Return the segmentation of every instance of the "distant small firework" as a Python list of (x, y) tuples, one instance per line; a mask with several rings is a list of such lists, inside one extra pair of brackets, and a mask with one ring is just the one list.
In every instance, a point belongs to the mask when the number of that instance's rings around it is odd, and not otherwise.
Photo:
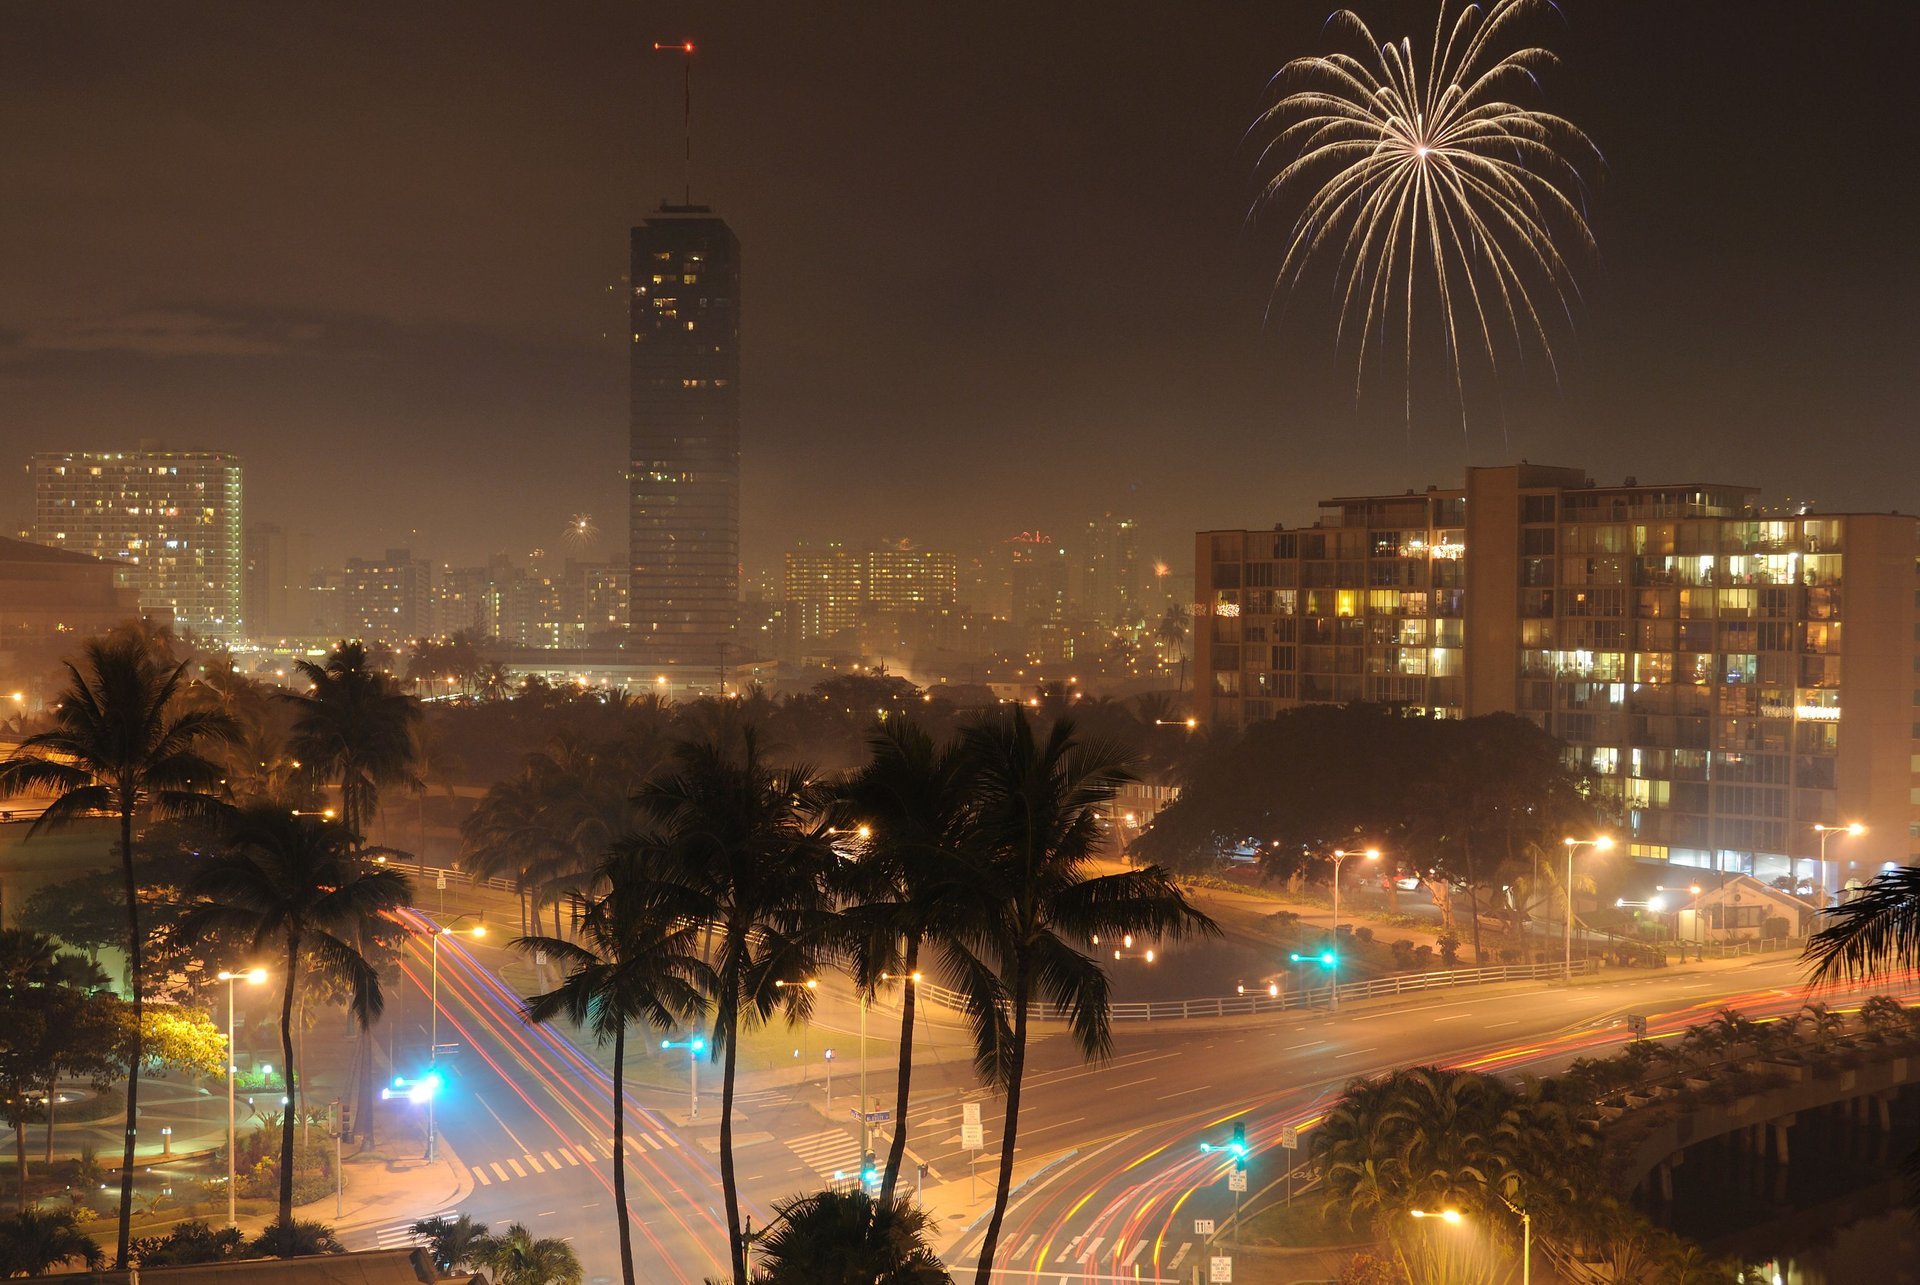
[(1569, 321), (1577, 287), (1555, 235), (1569, 235), (1587, 252), (1594, 242), (1582, 208), (1582, 165), (1599, 154), (1585, 134), (1562, 117), (1502, 99), (1510, 87), (1538, 88), (1537, 71), (1557, 61), (1549, 50), (1533, 46), (1496, 56), (1494, 46), (1516, 20), (1551, 5), (1545, 0), (1501, 0), (1465, 6), (1449, 28), (1447, 0), (1442, 0), (1429, 53), (1418, 60), (1410, 40), (1381, 44), (1353, 11), (1340, 10), (1328, 24), (1366, 42), (1365, 56), (1341, 53), (1295, 59), (1275, 79), (1283, 94), (1255, 125), (1274, 130), (1261, 153), (1261, 168), (1277, 164), (1264, 184), (1263, 201), (1277, 203), (1305, 190), (1277, 285), (1291, 290), (1314, 261), (1333, 257), (1338, 299), (1337, 347), (1357, 328), (1356, 390), (1374, 349), (1383, 357), (1393, 328), (1402, 329), (1410, 411), (1416, 287), (1434, 292), (1448, 360), (1464, 410), (1463, 349), (1484, 355), (1494, 370), (1508, 334), (1520, 352), (1537, 342), (1558, 378), (1546, 313), (1558, 311)]
[(568, 542), (577, 546), (583, 546), (592, 542), (598, 536), (598, 528), (591, 514), (585, 513), (576, 513), (568, 519), (565, 530), (565, 537)]

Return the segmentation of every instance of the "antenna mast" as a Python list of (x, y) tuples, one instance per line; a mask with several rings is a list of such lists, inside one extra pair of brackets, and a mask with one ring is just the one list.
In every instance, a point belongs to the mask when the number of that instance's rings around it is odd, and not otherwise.
[(652, 45), (653, 51), (679, 54), (684, 57), (684, 83), (683, 116), (685, 158), (685, 181), (684, 204), (691, 207), (691, 76), (692, 56), (695, 51), (695, 44), (689, 39), (673, 43), (656, 41)]

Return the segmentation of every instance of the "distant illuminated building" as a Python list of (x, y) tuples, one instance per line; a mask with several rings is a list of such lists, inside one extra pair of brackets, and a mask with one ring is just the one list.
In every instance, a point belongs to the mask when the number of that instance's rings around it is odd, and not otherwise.
[(641, 662), (690, 671), (677, 681), (719, 684), (734, 644), (739, 608), (739, 348), (740, 248), (733, 231), (706, 206), (664, 205), (631, 233), (630, 410), (631, 414), (629, 647)]
[(834, 542), (820, 549), (796, 549), (785, 554), (784, 601), (798, 639), (808, 641), (831, 638), (858, 625), (866, 593), (866, 557)]
[(1920, 761), (1911, 754), (1920, 719), (1920, 611), (1915, 608), (1920, 519), (1900, 514), (1770, 514), (1755, 508), (1752, 488), (1697, 483), (1597, 486), (1581, 470), (1527, 464), (1468, 470), (1465, 487), (1327, 500), (1312, 527), (1206, 531), (1197, 535), (1194, 669), (1201, 713), (1210, 722), (1236, 727), (1306, 702), (1383, 702), (1437, 718), (1518, 712), (1566, 742), (1570, 758), (1623, 813), (1631, 854), (1770, 877), (1813, 876), (1821, 826), (1861, 822), (1867, 833), (1831, 842), (1826, 877), (1832, 883), (1870, 878), (1884, 862), (1920, 864)]
[(1136, 522), (1108, 514), (1087, 523), (1082, 571), (1084, 600), (1079, 605), (1082, 613), (1103, 625), (1129, 624), (1144, 616)]
[(865, 602), (868, 612), (912, 613), (949, 608), (955, 605), (958, 595), (958, 557), (954, 552), (892, 546), (868, 551), (865, 556)]
[(243, 566), (242, 463), (226, 452), (169, 451), (157, 446), (136, 451), (42, 453), (32, 457), (36, 510), (34, 541), (98, 558), (114, 565), (119, 583), (136, 591), (142, 612), (170, 613), (175, 621), (193, 632), (221, 639), (235, 639), (242, 629)]
[(341, 592), (344, 629), (353, 637), (369, 641), (403, 643), (426, 635), (432, 623), (431, 565), (425, 561), (415, 559), (405, 550), (388, 550), (382, 559), (349, 558), (342, 573)]

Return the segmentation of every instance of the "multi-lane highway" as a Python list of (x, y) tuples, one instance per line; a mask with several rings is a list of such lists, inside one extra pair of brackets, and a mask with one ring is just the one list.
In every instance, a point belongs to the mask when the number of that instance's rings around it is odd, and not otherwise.
[[(1016, 1164), (1022, 1186), (1005, 1222), (996, 1279), (1183, 1282), (1207, 1247), (1192, 1232), (1195, 1217), (1224, 1222), (1232, 1207), (1222, 1157), (1199, 1150), (1201, 1141), (1223, 1142), (1235, 1118), (1245, 1122), (1254, 1151), (1249, 1197), (1284, 1175), (1281, 1130), (1310, 1124), (1348, 1078), (1420, 1062), (1549, 1071), (1580, 1054), (1619, 1045), (1625, 1012), (1646, 1013), (1655, 1034), (1701, 1020), (1729, 1002), (1751, 1012), (1794, 1010), (1805, 1000), (1796, 963), (1780, 957), (1731, 968), (1675, 969), (1609, 984), (1487, 988), (1342, 1011), (1119, 1029), (1114, 1059), (1099, 1067), (1080, 1066), (1061, 1040), (1035, 1046)], [(595, 1061), (558, 1034), (522, 1023), (515, 996), (485, 964), (493, 955), (448, 943), (440, 954), (441, 1039), (463, 1045), (436, 1120), (473, 1182), (459, 1209), (492, 1224), (523, 1221), (539, 1235), (569, 1237), (594, 1280), (618, 1278), (610, 1166), (611, 1085)], [(694, 1283), (725, 1272), (725, 1229), (717, 1167), (718, 1074), (703, 1078), (701, 1119), (688, 1120), (686, 1095), (643, 1091), (629, 1095), (627, 1171), (641, 1278)], [(933, 1011), (923, 1032), (910, 1137), (914, 1158), (928, 1163), (926, 1194), (957, 1277), (973, 1268), (990, 1196), (999, 1103), (974, 1085), (954, 1027)], [(759, 1223), (775, 1199), (821, 1186), (857, 1165), (860, 1145), (842, 1077), (831, 1116), (819, 1083), (748, 1084), (734, 1128), (743, 1198)], [(980, 1102), (990, 1149), (979, 1156), (977, 1187), (958, 1139), (965, 1101)], [(827, 1004), (816, 1022), (846, 1031), (852, 1010)], [(428, 976), (424, 941), (407, 977), (424, 990)], [(871, 1092), (890, 1092), (891, 1066), (875, 1065)], [(361, 1237), (391, 1243), (402, 1235), (398, 1224)], [(425, 996), (408, 996), (409, 1012), (425, 1012)]]

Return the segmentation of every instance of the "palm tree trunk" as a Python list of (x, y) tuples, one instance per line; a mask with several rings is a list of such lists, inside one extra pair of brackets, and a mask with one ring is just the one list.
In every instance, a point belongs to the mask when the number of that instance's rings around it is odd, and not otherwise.
[(913, 1034), (917, 988), (912, 980), (917, 968), (919, 942), (917, 938), (910, 938), (905, 957), (906, 981), (903, 986), (902, 1014), (896, 1094), (894, 1106), (894, 1132), (881, 1189), (881, 1205), (888, 1208), (892, 1205), (905, 1151), (912, 1064)]
[(286, 972), (281, 1011), (281, 1039), (287, 1087), (287, 1102), (282, 1113), (278, 1204), (280, 1225), (291, 1228), (292, 1218), (295, 1145), (294, 1124), (297, 1076), (294, 1062), (292, 1016), (298, 977), (300, 934), (293, 932), (288, 934)]
[(621, 1267), (624, 1285), (636, 1285), (631, 1240), (630, 1213), (627, 1202), (624, 1145), (624, 1072), (625, 1022), (615, 1028), (612, 1069), (613, 1089), (613, 1190), (617, 1211)]
[(127, 797), (120, 808), (122, 869), (126, 904), (128, 940), (128, 982), (132, 1018), (125, 1103), (125, 1124), (119, 1198), (117, 1243), (115, 1259), (115, 1270), (126, 1270), (129, 1258), (140, 1071), (143, 1058), (143, 995), (141, 938), (134, 857), (132, 850), (132, 799)]
[(1486, 966), (1482, 948), (1477, 896), (1478, 892), (1477, 867), (1471, 838), (1463, 838), (1463, 846), (1467, 868), (1472, 936), (1476, 967)]
[(54, 1150), (55, 1113), (57, 1094), (57, 1082), (50, 1080), (47, 1091), (47, 1130), (45, 1152), (45, 1162), (49, 1167), (53, 1164)]
[(28, 1177), (24, 1104), (15, 1115), (16, 1147), (16, 1170), (18, 1201), (18, 1210), (23, 1216), (27, 1211), (27, 1189)]
[(1028, 1025), (1028, 998), (1016, 979), (1013, 1040), (1009, 1062), (1009, 1071), (1000, 1163), (993, 1212), (979, 1253), (975, 1285), (991, 1285), (994, 1257), (1011, 1190)]
[(732, 1119), (737, 1061), (738, 1014), (736, 1007), (727, 1026), (723, 1081), (722, 1114), (720, 1124), (719, 1156), (728, 1226), (730, 1256), (735, 1285), (748, 1285), (732, 1140)]

